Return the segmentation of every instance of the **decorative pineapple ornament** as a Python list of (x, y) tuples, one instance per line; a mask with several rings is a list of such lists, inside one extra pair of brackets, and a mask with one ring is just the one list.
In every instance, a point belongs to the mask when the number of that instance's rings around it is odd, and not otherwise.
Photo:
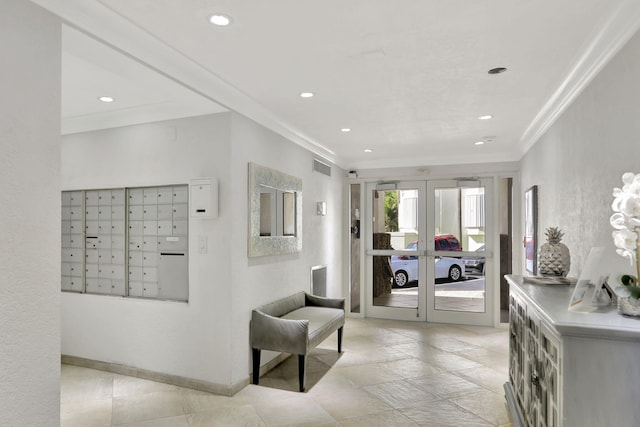
[(570, 269), (570, 256), (569, 249), (561, 241), (564, 234), (560, 231), (558, 227), (548, 227), (545, 233), (547, 240), (540, 248), (538, 254), (538, 273), (542, 275), (557, 276), (565, 277), (568, 273)]

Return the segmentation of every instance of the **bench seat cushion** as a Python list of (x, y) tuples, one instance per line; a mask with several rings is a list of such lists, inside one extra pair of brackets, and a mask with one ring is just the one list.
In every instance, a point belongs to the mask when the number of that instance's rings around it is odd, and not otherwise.
[(295, 310), (283, 316), (282, 319), (295, 320), (309, 320), (309, 336), (308, 349), (312, 348), (316, 346), (344, 324), (345, 317), (342, 309), (312, 306), (307, 306)]

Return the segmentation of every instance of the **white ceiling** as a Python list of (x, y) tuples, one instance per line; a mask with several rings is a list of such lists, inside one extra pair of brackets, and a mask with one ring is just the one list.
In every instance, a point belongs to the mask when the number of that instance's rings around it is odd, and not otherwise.
[[(346, 168), (394, 167), (518, 160), (624, 42), (632, 36), (640, 23), (640, 3), (636, 0), (388, 0), (184, 0), (180, 1), (134, 0), (32, 0), (63, 17), (69, 25), (63, 32), (63, 130), (74, 132), (234, 109)], [(215, 11), (231, 15), (234, 23), (226, 28), (212, 27), (207, 18)], [(117, 98), (113, 104), (98, 103), (96, 98), (107, 93)], [(488, 69), (507, 66), (508, 72), (489, 76)], [(309, 100), (297, 96), (305, 90), (317, 94)], [(478, 115), (493, 114), (493, 120), (480, 121)], [(93, 38), (107, 42), (119, 52), (100, 44)], [(473, 144), (478, 140), (487, 140), (481, 147)], [(344, 127), (353, 129), (347, 134), (339, 130)]]

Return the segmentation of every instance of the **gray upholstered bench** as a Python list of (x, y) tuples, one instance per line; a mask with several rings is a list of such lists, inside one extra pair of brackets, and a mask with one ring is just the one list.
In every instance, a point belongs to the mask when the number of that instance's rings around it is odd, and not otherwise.
[(298, 355), (299, 379), (299, 387), (301, 392), (305, 390), (305, 364), (307, 354), (335, 331), (338, 330), (338, 352), (341, 352), (342, 334), (345, 320), (344, 299), (334, 299), (315, 296), (302, 291), (293, 295), (262, 306), (253, 310), (250, 329), (253, 364), (253, 384), (259, 384), (260, 356), (261, 350), (270, 350)]

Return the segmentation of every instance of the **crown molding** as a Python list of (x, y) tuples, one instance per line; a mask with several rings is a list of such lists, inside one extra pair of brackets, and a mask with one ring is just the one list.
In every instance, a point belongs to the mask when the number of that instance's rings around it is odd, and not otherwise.
[(521, 156), (524, 156), (547, 131), (571, 104), (590, 83), (593, 79), (632, 37), (640, 27), (640, 2), (636, 0), (626, 0), (615, 9), (605, 20), (598, 30), (589, 41), (576, 63), (524, 132), (521, 138)]
[(169, 46), (124, 17), (109, 8), (98, 0), (30, 0), (34, 3), (60, 17), (64, 23), (109, 46), (117, 51), (146, 66), (190, 90), (229, 110), (237, 112), (245, 116), (313, 153), (341, 166), (335, 153), (280, 119), (241, 90), (214, 73)]

